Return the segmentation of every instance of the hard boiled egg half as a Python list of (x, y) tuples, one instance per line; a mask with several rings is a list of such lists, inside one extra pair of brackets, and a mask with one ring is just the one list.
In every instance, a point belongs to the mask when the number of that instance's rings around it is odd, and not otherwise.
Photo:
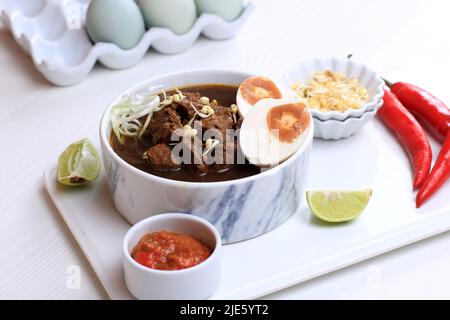
[(245, 117), (251, 108), (260, 101), (267, 98), (280, 99), (286, 96), (280, 88), (274, 81), (267, 77), (263, 76), (257, 76), (246, 79), (242, 82), (238, 89), (236, 100), (239, 114), (241, 117)]
[(272, 167), (284, 161), (294, 154), (303, 144), (311, 127), (312, 119), (309, 111), (305, 105), (297, 100), (285, 99), (273, 99), (269, 98), (258, 101), (248, 112), (243, 121), (240, 132), (240, 144), (242, 152), (250, 163), (262, 167)]

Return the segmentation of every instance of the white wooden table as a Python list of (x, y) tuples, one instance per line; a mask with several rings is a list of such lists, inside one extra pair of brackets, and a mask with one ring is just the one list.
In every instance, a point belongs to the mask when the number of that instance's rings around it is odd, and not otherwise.
[[(107, 297), (91, 268), (49, 198), (43, 184), (43, 170), (69, 143), (86, 136), (96, 143), (99, 120), (105, 106), (113, 97), (134, 83), (159, 74), (190, 68), (212, 68), (241, 69), (276, 77), (291, 64), (307, 58), (331, 56), (344, 57), (350, 53), (354, 53), (354, 59), (368, 64), (391, 80), (406, 80), (425, 87), (449, 103), (448, 77), (450, 73), (449, 2), (440, 0), (377, 0), (308, 1), (298, 0), (255, 0), (258, 8), (240, 35), (230, 41), (216, 42), (201, 39), (191, 50), (179, 55), (164, 56), (151, 51), (140, 64), (130, 70), (110, 71), (99, 65), (85, 82), (73, 87), (59, 88), (51, 86), (35, 69), (31, 61), (19, 48), (7, 32), (0, 30), (0, 262), (0, 298), (75, 299), (102, 299)], [(272, 295), (267, 298), (299, 299), (310, 298), (450, 298), (450, 232), (438, 236)], [(81, 287), (73, 286), (71, 277), (79, 267), (81, 274)]]

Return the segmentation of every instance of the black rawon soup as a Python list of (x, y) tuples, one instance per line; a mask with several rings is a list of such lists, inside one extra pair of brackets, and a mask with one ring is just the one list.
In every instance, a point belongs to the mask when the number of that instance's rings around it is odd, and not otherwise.
[[(115, 152), (124, 160), (133, 166), (150, 174), (169, 179), (193, 182), (212, 182), (239, 179), (260, 173), (260, 168), (250, 164), (245, 160), (239, 150), (237, 138), (238, 134), (231, 136), (229, 133), (239, 129), (242, 122), (235, 105), (236, 101), (237, 87), (225, 85), (200, 85), (182, 88), (178, 91), (167, 92), (166, 97), (170, 99), (169, 104), (158, 111), (154, 112), (147, 127), (143, 126), (140, 137), (125, 136), (121, 142), (115, 134), (111, 133), (110, 143)], [(185, 142), (190, 146), (177, 153), (181, 156), (190, 149), (190, 161), (179, 162), (173, 160), (172, 151), (181, 142)], [(173, 133), (176, 129), (186, 133), (177, 141), (173, 141)], [(202, 134), (207, 131), (217, 133), (218, 138), (214, 135), (210, 140)], [(217, 148), (223, 149), (221, 160), (215, 159)], [(140, 124), (146, 123), (147, 115), (139, 119)], [(201, 130), (196, 132), (191, 130), (200, 126)], [(197, 142), (197, 148), (192, 147), (195, 138)], [(164, 100), (164, 96), (160, 95), (160, 101)], [(188, 129), (190, 134), (186, 134)]]

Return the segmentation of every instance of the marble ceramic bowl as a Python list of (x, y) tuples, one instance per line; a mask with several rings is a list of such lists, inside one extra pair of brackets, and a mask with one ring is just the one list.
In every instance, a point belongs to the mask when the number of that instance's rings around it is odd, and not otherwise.
[(249, 239), (263, 234), (282, 224), (298, 210), (303, 200), (313, 137), (313, 125), (312, 121), (304, 145), (290, 158), (278, 166), (254, 176), (230, 181), (198, 183), (171, 180), (151, 175), (132, 166), (120, 158), (111, 147), (109, 141), (111, 131), (110, 120), (110, 108), (118, 103), (123, 95), (129, 94), (143, 88), (158, 86), (168, 89), (190, 85), (215, 83), (237, 85), (253, 74), (229, 71), (189, 71), (161, 76), (142, 83), (121, 94), (106, 110), (101, 121), (100, 136), (103, 158), (111, 193), (117, 209), (132, 225), (147, 217), (163, 212), (185, 212), (204, 218), (218, 229), (225, 244)]

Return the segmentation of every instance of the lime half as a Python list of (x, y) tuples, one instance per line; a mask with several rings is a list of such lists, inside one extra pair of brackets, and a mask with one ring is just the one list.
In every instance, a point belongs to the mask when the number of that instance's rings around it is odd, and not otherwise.
[(99, 156), (97, 151), (91, 142), (87, 139), (83, 139), (70, 145), (59, 157), (58, 166), (57, 178), (59, 182), (65, 185), (74, 186), (83, 185), (91, 181), (93, 181), (99, 176), (101, 165)]
[(372, 194), (372, 189), (364, 189), (366, 190), (354, 191), (307, 191), (307, 198), (308, 206), (315, 216), (324, 221), (336, 223), (349, 221), (357, 217), (363, 212), (369, 201)]

